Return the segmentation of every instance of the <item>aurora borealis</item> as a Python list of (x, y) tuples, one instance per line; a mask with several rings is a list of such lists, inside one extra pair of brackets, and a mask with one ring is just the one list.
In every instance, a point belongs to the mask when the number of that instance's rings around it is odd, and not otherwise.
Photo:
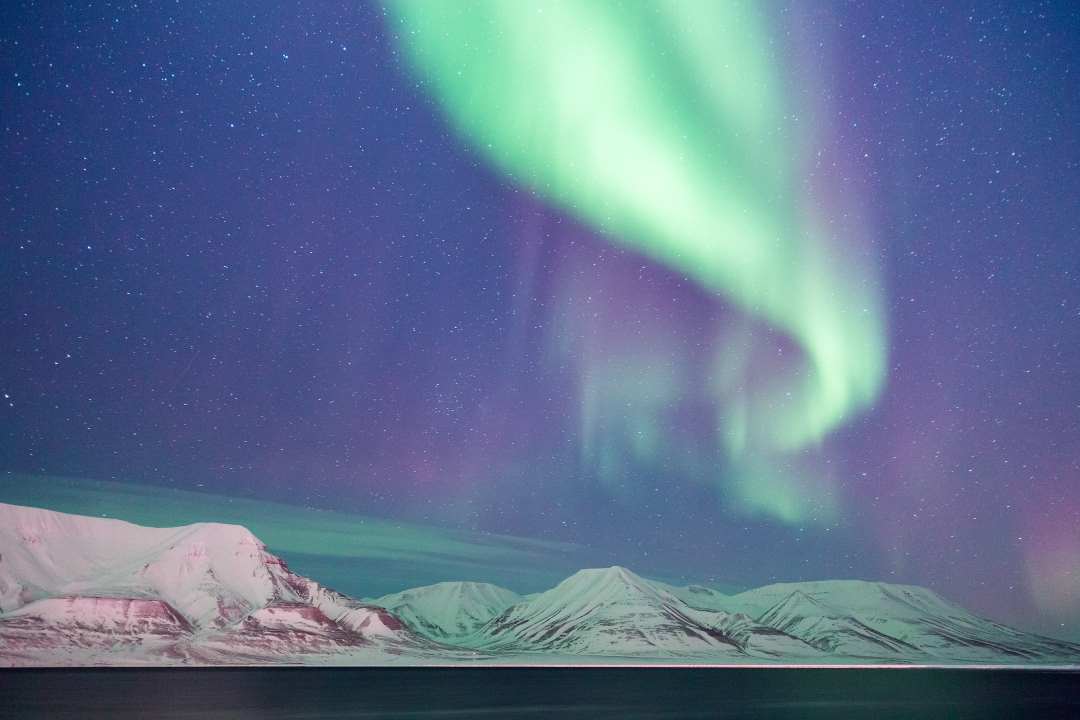
[[(1080, 105), (1076, 104), (1080, 14), (1067, 2), (929, 9), (915, 3), (596, 2), (487, 0), (454, 3), (397, 0), (305, 8), (283, 3), (10, 7), (0, 9), (0, 149), (5, 241), (0, 246), (0, 418), (0, 490), (98, 513), (112, 492), (121, 506), (166, 519), (172, 505), (131, 504), (132, 489), (216, 498), (175, 510), (177, 523), (229, 496), (263, 535), (322, 511), (342, 512), (341, 522), (316, 537), (278, 530), (280, 551), (333, 563), (335, 540), (362, 521), (399, 538), (377, 561), (415, 562), (416, 583), (452, 578), (455, 567), (507, 584), (515, 563), (537, 566), (515, 589), (531, 591), (595, 558), (668, 579), (751, 586), (777, 580), (858, 577), (926, 585), (982, 613), (1058, 636), (1080, 637), (1080, 215)], [(121, 483), (62, 493), (60, 475)], [(435, 569), (441, 542), (453, 550), (443, 574)]]
[[(800, 196), (799, 127), (786, 121), (780, 77), (767, 52), (768, 36), (751, 3), (661, 2), (642, 4), (494, 0), (459, 5), (419, 1), (394, 3), (403, 21), (396, 27), (419, 69), (464, 136), (498, 168), (613, 240), (638, 251), (793, 337), (805, 360), (775, 373), (758, 388), (746, 381), (748, 336), (712, 340), (718, 365), (707, 380), (720, 405), (718, 421), (727, 450), (735, 457), (798, 450), (816, 442), (875, 398), (883, 381), (885, 344), (876, 278), (824, 230), (824, 213)], [(670, 406), (674, 371), (664, 360), (615, 381), (614, 393), (633, 388), (663, 395), (645, 400)], [(780, 517), (809, 489), (793, 485), (764, 493), (738, 483), (727, 486), (742, 499), (764, 498), (757, 507)], [(587, 369), (582, 412), (587, 424), (606, 394), (612, 368)], [(652, 445), (660, 419), (627, 426), (632, 444)], [(586, 455), (605, 450), (592, 447), (585, 429)], [(759, 460), (752, 472), (769, 477)]]

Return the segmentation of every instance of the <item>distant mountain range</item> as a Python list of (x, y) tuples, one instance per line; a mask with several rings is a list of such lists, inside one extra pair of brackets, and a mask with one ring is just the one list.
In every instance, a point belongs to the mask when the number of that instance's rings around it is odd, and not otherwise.
[(420, 587), (368, 601), (355, 600), (293, 573), (242, 526), (205, 523), (167, 529), (142, 527), (117, 520), (78, 516), (0, 503), (0, 665), (185, 664), (401, 664), (494, 663), (553, 664), (592, 662), (1010, 664), (1080, 664), (1080, 646), (1024, 632), (978, 617), (924, 588), (851, 580), (777, 584), (730, 596), (703, 586), (676, 587), (645, 579), (622, 567), (581, 570), (546, 592), (525, 596), (487, 583), (457, 582)]

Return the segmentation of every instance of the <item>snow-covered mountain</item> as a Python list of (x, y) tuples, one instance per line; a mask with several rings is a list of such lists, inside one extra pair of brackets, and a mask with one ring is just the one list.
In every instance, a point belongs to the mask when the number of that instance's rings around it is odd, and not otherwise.
[(694, 657), (735, 658), (745, 653), (728, 633), (724, 623), (730, 619), (727, 614), (692, 609), (667, 590), (640, 577), (622, 567), (581, 570), (554, 588), (509, 608), (495, 617), (464, 642), (489, 651), (524, 653), (547, 652), (567, 655)]
[(415, 631), (432, 639), (449, 642), (470, 635), (502, 611), (520, 601), (522, 597), (511, 591), (489, 583), (467, 582), (444, 582), (383, 596), (372, 603), (385, 608), (399, 617)]
[(243, 526), (202, 523), (176, 528), (147, 528), (120, 521), (63, 514), (39, 509), (0, 504), (0, 611), (10, 611), (42, 597), (87, 595), (125, 597), (156, 597), (168, 603), (196, 627), (224, 626), (239, 620), (252, 610), (278, 599), (290, 598), (305, 590), (304, 585)]
[[(676, 587), (645, 579), (621, 567), (580, 571), (547, 592), (524, 598), (455, 643), (494, 653), (536, 653), (611, 657), (708, 659), (717, 662), (775, 660), (802, 662), (854, 661), (858, 662), (953, 663), (1080, 662), (1080, 646), (1023, 632), (978, 617), (924, 588), (858, 581), (828, 581), (772, 585), (730, 596), (703, 586)], [(422, 615), (413, 619), (419, 627), (426, 621)]]
[(409, 652), (421, 656), (446, 650), (418, 636), (385, 609), (353, 600), (293, 573), (244, 527), (202, 523), (176, 528), (147, 528), (112, 519), (86, 517), (0, 503), (0, 661), (14, 663), (78, 664), (100, 662), (297, 662), (316, 656), (337, 655), (393, 659)]
[(643, 578), (622, 567), (581, 570), (546, 592), (525, 596), (485, 583), (442, 583), (392, 594), (370, 603), (357, 601), (295, 574), (243, 527), (208, 523), (172, 528), (146, 528), (117, 520), (77, 516), (0, 503), (0, 665), (303, 663), (356, 664), (485, 662), (564, 662), (568, 657), (735, 663), (755, 662), (1046, 663), (1080, 664), (1080, 645), (1033, 635), (976, 616), (924, 588), (859, 581), (828, 581), (772, 585), (729, 596), (703, 586), (675, 587)]
[(912, 659), (935, 662), (990, 662), (1013, 663), (1029, 661), (1080, 661), (1080, 646), (1020, 631), (977, 616), (925, 588), (854, 580), (837, 580), (770, 585), (733, 596), (729, 599), (729, 607), (756, 617), (761, 624), (781, 630), (830, 653), (890, 660)]
[(802, 640), (825, 652), (847, 657), (865, 658), (882, 657), (908, 658), (917, 659), (923, 655), (920, 649), (869, 627), (855, 618), (815, 600), (800, 590), (796, 590), (759, 616), (758, 620), (761, 624)]

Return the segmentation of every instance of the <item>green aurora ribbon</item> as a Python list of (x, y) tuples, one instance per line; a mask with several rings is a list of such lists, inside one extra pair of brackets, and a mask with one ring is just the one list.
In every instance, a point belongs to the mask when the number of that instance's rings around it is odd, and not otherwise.
[(884, 382), (886, 347), (881, 297), (873, 266), (852, 242), (830, 236), (831, 218), (813, 200), (797, 159), (813, 152), (785, 102), (795, 93), (785, 85), (777, 50), (754, 3), (711, 0), (390, 0), (392, 27), (423, 86), (439, 103), (455, 130), (494, 167), (617, 243), (669, 267), (791, 339), (802, 352), (798, 366), (777, 372), (763, 387), (746, 388), (746, 343), (720, 344), (711, 389), (718, 403), (721, 439), (728, 454), (747, 471), (728, 490), (750, 508), (792, 522), (806, 515), (790, 481), (769, 479), (768, 460), (815, 447), (829, 433), (875, 400)]

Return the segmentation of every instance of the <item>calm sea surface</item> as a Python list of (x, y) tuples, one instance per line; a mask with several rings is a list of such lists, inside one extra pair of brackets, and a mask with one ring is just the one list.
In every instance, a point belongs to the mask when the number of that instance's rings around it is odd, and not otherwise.
[(184, 718), (201, 720), (258, 718), (287, 719), (332, 718), (627, 718), (921, 718), (1080, 718), (1080, 672), (1056, 671), (877, 669), (719, 669), (647, 668), (339, 669), (282, 668), (278, 669), (170, 669), (0, 670), (0, 718)]

